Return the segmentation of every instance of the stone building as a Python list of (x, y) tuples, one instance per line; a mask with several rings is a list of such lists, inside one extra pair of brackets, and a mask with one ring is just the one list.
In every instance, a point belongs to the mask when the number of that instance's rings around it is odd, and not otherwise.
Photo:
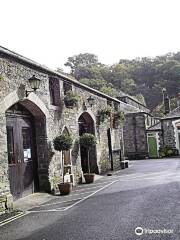
[(147, 130), (148, 147), (149, 157), (153, 158), (166, 156), (175, 155), (180, 155), (180, 94), (178, 94), (177, 99), (177, 108), (172, 111), (170, 106), (171, 106), (169, 97), (167, 92), (165, 88), (163, 88), (162, 91), (164, 107), (164, 111), (165, 117), (161, 119), (155, 124), (149, 128)]
[(178, 107), (172, 111), (167, 113), (167, 115), (151, 127), (150, 126), (147, 130), (148, 146), (149, 157), (152, 158), (160, 157), (160, 149), (164, 148), (166, 146), (170, 147), (174, 152), (174, 155), (180, 155), (180, 107)]
[[(115, 168), (119, 166), (119, 153), (123, 147), (122, 131), (122, 127), (114, 116), (120, 111), (126, 113), (143, 111), (137, 107), (106, 95), (60, 73), (52, 70), (5, 48), (0, 47), (0, 212), (12, 207), (12, 201), (37, 191), (56, 191), (57, 185), (61, 180), (62, 171), (61, 160), (61, 156), (58, 152), (54, 151), (52, 142), (55, 137), (62, 133), (71, 134), (73, 138), (73, 146), (71, 150), (65, 153), (65, 170), (75, 186), (81, 178), (82, 171), (87, 171), (87, 157), (79, 145), (77, 139), (85, 132), (94, 134), (97, 139), (97, 145), (91, 155), (90, 164), (91, 172), (100, 173), (108, 170), (113, 167)], [(36, 84), (40, 82), (40, 86), (33, 86), (33, 91), (31, 84), (32, 77), (36, 79)]]
[(155, 118), (150, 114), (148, 109), (144, 106), (142, 112), (132, 113), (127, 113), (126, 115), (124, 127), (123, 131), (124, 133), (124, 138), (123, 136), (124, 144), (124, 152), (125, 156), (129, 159), (144, 159), (148, 157), (148, 149), (147, 138), (146, 129), (151, 126), (155, 125), (159, 120)]

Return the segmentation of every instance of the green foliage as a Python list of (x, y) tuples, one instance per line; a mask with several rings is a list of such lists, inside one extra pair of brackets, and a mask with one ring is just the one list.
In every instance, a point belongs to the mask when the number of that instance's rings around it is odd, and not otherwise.
[(125, 119), (124, 112), (123, 112), (119, 110), (118, 111), (114, 111), (113, 116), (113, 128), (117, 128), (121, 125), (122, 126), (124, 122)]
[(108, 106), (104, 108), (100, 110), (99, 109), (98, 115), (102, 116), (103, 118), (103, 119), (108, 117), (108, 115), (109, 117), (112, 112), (112, 108), (109, 106)]
[(108, 106), (98, 111), (98, 116), (100, 117), (99, 120), (100, 121), (99, 123), (100, 125), (100, 122), (105, 122), (104, 121), (105, 119), (109, 117), (110, 117), (111, 114), (113, 110), (112, 111), (112, 107)]
[(136, 92), (137, 86), (134, 80), (132, 79), (123, 79), (121, 82), (121, 90), (131, 95), (135, 94), (133, 93)]
[(118, 96), (118, 94), (117, 90), (109, 86), (103, 86), (105, 87), (101, 87), (100, 90), (102, 92), (107, 95), (114, 97)]
[[(85, 53), (83, 54), (75, 55), (71, 57), (69, 57), (67, 61), (64, 65), (68, 67), (70, 67), (71, 71), (71, 74), (75, 76), (76, 75), (78, 75), (78, 71), (80, 74), (80, 71), (78, 70), (84, 71), (82, 70), (93, 65), (96, 65), (98, 63), (98, 59), (96, 55), (87, 53)], [(80, 76), (78, 79), (81, 78)]]
[(54, 148), (55, 150), (60, 151), (68, 151), (72, 146), (73, 140), (71, 136), (66, 134), (62, 134), (58, 136), (53, 140)]
[(125, 113), (119, 110), (117, 111), (115, 111), (114, 114), (114, 118), (120, 120), (122, 122), (123, 122), (125, 118), (124, 114)]
[(105, 80), (101, 79), (93, 79), (83, 78), (79, 80), (80, 82), (84, 84), (89, 86), (90, 87), (95, 88), (93, 89), (99, 90), (103, 87), (107, 85), (107, 82)]
[(73, 91), (69, 91), (69, 93), (68, 91), (64, 98), (65, 105), (68, 107), (71, 107), (76, 106), (80, 98), (78, 94), (77, 96), (77, 94), (72, 92)]
[[(156, 106), (156, 108), (152, 111), (154, 112), (152, 112), (154, 116), (158, 117), (162, 117), (166, 116), (164, 114), (164, 104), (161, 102), (160, 104)], [(176, 98), (172, 98), (171, 100), (170, 98), (170, 105), (171, 111), (175, 109), (176, 107), (177, 109), (177, 100)]]
[(146, 102), (144, 96), (140, 93), (136, 95), (135, 94), (135, 98), (141, 103), (145, 106), (146, 106)]
[(93, 134), (87, 133), (85, 133), (81, 136), (80, 137), (79, 141), (81, 146), (86, 147), (84, 148), (88, 149), (96, 145), (97, 141), (96, 143), (96, 138)]
[(3, 81), (4, 79), (2, 75), (0, 75), (0, 81)]
[(71, 67), (71, 75), (77, 79), (81, 82), (91, 87), (101, 91), (108, 95), (115, 97), (118, 96), (120, 91), (122, 91), (130, 95), (136, 96), (144, 105), (145, 101), (150, 109), (154, 109), (162, 100), (162, 88), (165, 87), (166, 88), (170, 98), (174, 98), (180, 91), (180, 52), (177, 53), (169, 53), (162, 56), (158, 56), (154, 58), (137, 58), (132, 60), (122, 59), (118, 63), (111, 66), (107, 66), (99, 63), (96, 55), (86, 53), (77, 55), (70, 57), (65, 65)]
[(176, 156), (177, 154), (177, 149), (174, 149), (170, 146), (167, 145), (162, 148), (160, 148), (159, 153), (161, 157), (167, 157)]

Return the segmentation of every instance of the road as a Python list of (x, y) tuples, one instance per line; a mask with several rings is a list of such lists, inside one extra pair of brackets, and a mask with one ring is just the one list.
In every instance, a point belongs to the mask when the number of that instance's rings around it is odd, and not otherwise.
[[(30, 210), (26, 215), (18, 219), (0, 227), (0, 240), (7, 240), (23, 239), (32, 240), (126, 240), (134, 240), (138, 239), (149, 240), (180, 240), (180, 159), (175, 158), (173, 159), (161, 159), (133, 161), (129, 169), (121, 170), (111, 177), (106, 176), (91, 185), (81, 185), (77, 187), (70, 196), (59, 197), (47, 203)], [(137, 227), (141, 228), (136, 230), (137, 234), (134, 233)]]

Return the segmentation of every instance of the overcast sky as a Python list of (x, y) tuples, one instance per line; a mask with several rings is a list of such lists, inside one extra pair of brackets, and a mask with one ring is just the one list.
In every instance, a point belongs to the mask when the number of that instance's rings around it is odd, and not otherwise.
[(1, 11), (0, 16), (0, 45), (8, 48), (49, 67), (55, 69), (58, 67), (62, 68), (68, 57), (76, 54), (88, 52), (96, 54), (101, 62), (107, 64), (112, 64), (117, 62), (122, 58), (126, 58), (131, 59), (136, 57), (153, 56), (164, 54), (168, 52), (175, 52), (180, 51), (180, 0), (0, 0), (0, 7)]

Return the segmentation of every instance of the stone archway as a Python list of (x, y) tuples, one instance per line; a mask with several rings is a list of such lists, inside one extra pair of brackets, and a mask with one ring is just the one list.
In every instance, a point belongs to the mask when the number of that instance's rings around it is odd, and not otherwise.
[(46, 125), (46, 118), (44, 114), (38, 106), (34, 103), (27, 99), (18, 101), (6, 110), (7, 143), (8, 157), (8, 165), (9, 173), (10, 189), (14, 199), (17, 199), (33, 193), (41, 189), (47, 188), (48, 182), (48, 169), (47, 148)]
[[(90, 133), (94, 135), (95, 135), (95, 128), (94, 121), (88, 112), (84, 112), (79, 116), (78, 120), (79, 128), (79, 136), (83, 135), (85, 133)], [(90, 155), (89, 153), (90, 159), (90, 172), (99, 174), (97, 163), (97, 157), (96, 146), (90, 150)], [(84, 147), (80, 146), (81, 162), (82, 169), (84, 173), (88, 172), (88, 166), (87, 155), (87, 151)]]

